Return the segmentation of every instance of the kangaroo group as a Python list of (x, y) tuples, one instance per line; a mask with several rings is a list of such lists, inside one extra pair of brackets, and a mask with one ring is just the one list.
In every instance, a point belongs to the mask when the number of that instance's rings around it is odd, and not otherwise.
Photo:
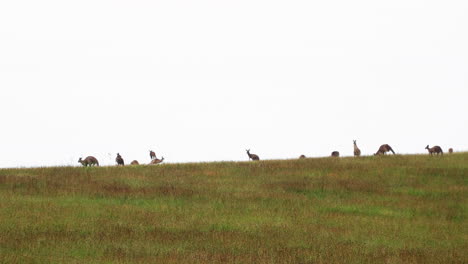
[[(85, 159), (79, 158), (78, 162), (85, 166), (99, 166), (98, 160), (93, 156), (87, 156)], [(395, 155), (395, 152), (389, 144), (384, 144), (379, 147), (376, 153), (374, 153), (375, 156), (380, 155), (385, 155), (388, 151)], [(428, 144), (424, 149), (428, 149), (429, 155), (443, 155), (443, 151), (441, 147), (436, 145), (430, 148)], [(158, 159), (154, 151), (150, 150), (149, 152), (151, 161), (147, 165), (154, 165), (162, 163), (164, 161), (164, 157), (161, 157), (161, 159)], [(353, 140), (353, 151), (354, 157), (361, 157), (361, 150), (358, 148), (356, 140)], [(259, 155), (251, 153), (249, 148), (246, 151), (249, 160), (256, 161), (260, 161)], [(121, 155), (118, 152), (115, 160), (117, 166), (125, 166), (125, 162)], [(330, 156), (336, 158), (340, 156), (339, 151), (333, 151)], [(129, 165), (141, 165), (137, 160), (133, 160)], [(304, 155), (300, 155), (299, 159), (304, 159), (307, 157)], [(449, 148), (448, 152), (451, 154), (453, 153), (453, 149)]]
[[(384, 144), (379, 147), (379, 148), (376, 153), (373, 154), (376, 156), (380, 155), (384, 155), (389, 152), (390, 152), (395, 155), (396, 154), (392, 147), (388, 144)], [(431, 148), (430, 149), (428, 144), (425, 149), (427, 149), (428, 150), (430, 155), (436, 154), (437, 155), (443, 155), (443, 152), (440, 146), (435, 146)], [(353, 140), (353, 151), (354, 157), (360, 157), (361, 155), (361, 151), (357, 145), (357, 140)], [(258, 155), (250, 153), (250, 149), (246, 150), (249, 160), (255, 161), (259, 161), (260, 159)], [(340, 155), (339, 151), (332, 151), (330, 156), (336, 158), (340, 156)], [(299, 156), (299, 159), (304, 159), (307, 157), (303, 154)], [(453, 153), (453, 149), (449, 147), (449, 153), (451, 154)]]
[[(84, 159), (80, 157), (78, 161), (80, 163), (84, 166), (99, 166), (99, 163), (97, 159), (93, 156), (89, 156)], [(157, 158), (155, 152), (151, 150), (149, 151), (151, 160), (149, 164), (150, 165), (154, 165), (162, 163), (164, 160), (164, 156), (160, 159)], [(118, 152), (115, 161), (117, 166), (125, 166), (125, 164), (124, 160), (120, 154)], [(133, 160), (130, 164), (131, 165), (140, 165), (140, 164), (137, 160)]]

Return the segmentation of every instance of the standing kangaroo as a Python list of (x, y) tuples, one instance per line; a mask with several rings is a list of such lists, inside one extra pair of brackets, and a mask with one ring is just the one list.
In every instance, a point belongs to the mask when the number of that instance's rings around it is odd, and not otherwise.
[(440, 154), (443, 155), (443, 152), (440, 146), (435, 146), (431, 148), (430, 149), (428, 144), (425, 149), (427, 149), (429, 153), (432, 156), (435, 152), (437, 156), (438, 155)]
[(359, 148), (357, 147), (356, 140), (353, 140), (354, 148), (354, 155), (355, 157), (359, 157), (361, 154), (361, 152)]
[(149, 153), (150, 151), (150, 156), (151, 160), (156, 159), (156, 155), (154, 151), (150, 150)]
[(150, 163), (150, 165), (155, 165), (163, 162), (164, 161), (164, 157), (163, 157), (160, 159), (154, 158)]
[(339, 157), (339, 155), (340, 155), (338, 151), (334, 151), (331, 153), (331, 157)]
[(259, 156), (255, 154), (251, 154), (250, 151), (250, 149), (245, 151), (247, 152), (247, 153), (249, 157), (249, 161), (251, 159), (254, 161), (258, 161), (260, 160)]
[(80, 157), (78, 161), (80, 163), (84, 166), (86, 167), (87, 166), (92, 166), (94, 165), (99, 166), (99, 162), (98, 161), (95, 157), (91, 156), (89, 156), (84, 159), (84, 160)]
[(118, 153), (117, 152), (116, 162), (118, 166), (120, 166), (118, 165), (124, 166), (124, 161), (120, 154)]
[(385, 155), (387, 151), (388, 152), (391, 151), (394, 155), (395, 153), (391, 147), (391, 146), (387, 144), (384, 144), (380, 146), (378, 150), (374, 155)]

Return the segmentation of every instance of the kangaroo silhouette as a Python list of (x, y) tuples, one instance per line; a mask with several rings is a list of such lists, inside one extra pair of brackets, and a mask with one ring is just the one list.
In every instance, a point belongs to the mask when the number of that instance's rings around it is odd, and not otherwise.
[(388, 152), (391, 151), (394, 155), (395, 153), (391, 147), (391, 146), (387, 144), (384, 144), (380, 146), (378, 150), (374, 155), (385, 155), (387, 151)]
[(149, 153), (150, 151), (150, 156), (151, 160), (156, 159), (156, 155), (154, 151), (150, 150)]
[(118, 153), (117, 152), (116, 162), (118, 166), (120, 166), (118, 165), (124, 166), (124, 161), (120, 154)]
[(91, 156), (89, 156), (84, 159), (84, 160), (80, 157), (78, 161), (80, 163), (84, 166), (99, 166), (99, 162), (98, 161), (95, 157)]
[(354, 150), (354, 155), (355, 157), (359, 157), (361, 154), (361, 150), (357, 147), (356, 140), (353, 140)]
[(440, 146), (435, 146), (431, 148), (430, 149), (428, 144), (425, 149), (429, 150), (428, 151), (431, 156), (435, 153), (437, 155), (441, 154), (442, 156), (443, 154), (443, 152)]
[(247, 153), (249, 157), (249, 159), (252, 159), (254, 161), (258, 161), (260, 160), (259, 156), (255, 154), (251, 154), (250, 151), (250, 149), (245, 151), (247, 152)]
[(155, 165), (163, 162), (164, 161), (164, 157), (160, 158), (162, 159), (156, 159), (158, 158), (153, 159), (150, 163), (150, 165)]

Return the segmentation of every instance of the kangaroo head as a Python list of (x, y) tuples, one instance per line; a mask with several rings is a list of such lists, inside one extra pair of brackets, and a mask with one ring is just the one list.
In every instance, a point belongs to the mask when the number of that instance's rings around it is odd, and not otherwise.
[(81, 156), (78, 161), (79, 162), (83, 161), (82, 160)]
[(425, 149), (429, 149), (429, 145), (428, 144), (425, 148)]
[(353, 142), (356, 146), (356, 140), (353, 140)]

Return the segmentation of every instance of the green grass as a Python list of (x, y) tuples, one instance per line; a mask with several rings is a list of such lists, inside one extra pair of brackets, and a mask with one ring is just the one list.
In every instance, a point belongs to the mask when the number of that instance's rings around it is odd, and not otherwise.
[(230, 162), (187, 164), (167, 164), (156, 166), (81, 168), (69, 167), (0, 170), (0, 263), (468, 263), (468, 225), (467, 221), (468, 187), (468, 152), (440, 157), (420, 156), (416, 155), (354, 158), (324, 158), (296, 160), (249, 162)]

